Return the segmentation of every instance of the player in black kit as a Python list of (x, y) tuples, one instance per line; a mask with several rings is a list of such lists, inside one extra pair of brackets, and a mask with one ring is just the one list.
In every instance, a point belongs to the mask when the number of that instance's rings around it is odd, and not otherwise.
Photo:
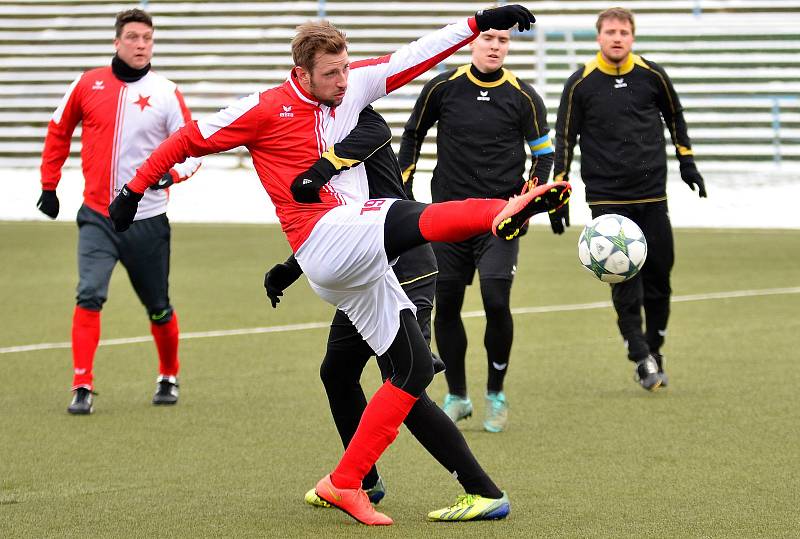
[[(633, 14), (624, 8), (612, 8), (600, 14), (596, 24), (600, 49), (595, 58), (573, 74), (566, 82), (559, 107), (556, 130), (555, 180), (567, 180), (577, 139), (581, 148), (581, 174), (593, 217), (613, 213), (629, 217), (641, 227), (648, 244), (648, 258), (640, 273), (629, 281), (611, 285), (613, 302), (618, 316), (618, 326), (627, 347), (628, 358), (636, 364), (635, 377), (642, 387), (651, 391), (668, 385), (661, 352), (670, 310), (670, 274), (674, 259), (673, 236), (668, 214), (666, 189), (667, 169), (664, 133), (664, 122), (670, 132), (680, 166), (681, 179), (694, 190), (696, 186), (700, 197), (707, 197), (704, 182), (696, 167), (680, 102), (671, 81), (662, 67), (631, 52), (635, 29)], [(645, 314), (646, 332), (642, 328), (642, 308)]]
[[(431, 182), (432, 201), (438, 202), (476, 197), (508, 198), (519, 192), (526, 181), (535, 178), (541, 183), (547, 183), (553, 160), (553, 150), (543, 101), (533, 88), (502, 66), (510, 44), (510, 32), (490, 30), (483, 33), (471, 44), (472, 63), (438, 75), (426, 84), (406, 125), (399, 156), (407, 191), (411, 193), (414, 171), (426, 133), (437, 122), (437, 162)], [(485, 430), (498, 433), (506, 428), (508, 411), (503, 385), (508, 368), (513, 336), (513, 320), (510, 308), (510, 293), (519, 253), (519, 238), (506, 242), (488, 233), (463, 242), (432, 244), (439, 268), (434, 326), (438, 351), (445, 363), (448, 389), (443, 409), (454, 422), (471, 416), (473, 407), (468, 395), (465, 370), (467, 339), (461, 315), (466, 286), (472, 283), (476, 268), (479, 274), (481, 294), (486, 315), (485, 345), (488, 365)], [(559, 212), (550, 216), (554, 232), (564, 232)], [(530, 148), (532, 162), (530, 172), (526, 175), (526, 142)]]
[[(509, 508), (508, 498), (489, 477), (472, 454), (463, 436), (443, 411), (423, 392), (404, 423), (430, 454), (460, 482), (467, 494), (459, 498), (454, 506), (432, 512), (427, 516), (432, 520), (479, 520), (494, 518)], [(345, 448), (352, 438), (367, 402), (359, 381), (365, 365), (374, 353), (342, 311), (337, 309), (332, 322), (325, 355), (320, 372), (335, 423)], [(391, 131), (383, 118), (368, 106), (360, 113), (358, 125), (346, 138), (327, 151), (312, 168), (320, 175), (323, 183), (342, 171), (363, 162), (367, 172), (370, 198), (405, 198), (397, 159), (391, 147)], [(426, 244), (404, 253), (393, 268), (405, 292), (417, 308), (417, 320), (426, 339), (430, 343), (430, 318), (436, 281), (436, 262), (430, 246)], [(275, 266), (266, 273), (264, 285), (274, 308), (279, 302), (284, 290), (303, 273), (293, 256), (284, 263)], [(385, 495), (385, 486), (374, 465), (362, 482), (362, 486), (373, 503), (378, 503)], [(306, 493), (305, 501), (312, 506), (331, 507), (311, 489)], [(377, 360), (384, 377), (392, 373), (383, 356)]]

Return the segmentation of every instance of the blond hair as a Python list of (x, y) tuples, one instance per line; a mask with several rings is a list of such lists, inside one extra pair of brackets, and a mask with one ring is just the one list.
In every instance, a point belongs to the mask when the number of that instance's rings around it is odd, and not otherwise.
[(344, 33), (327, 21), (309, 21), (296, 27), (296, 34), (292, 41), (291, 46), (294, 64), (309, 71), (313, 69), (315, 60), (318, 53), (338, 54), (347, 49), (347, 41)]
[(631, 31), (635, 36), (635, 25), (633, 12), (627, 9), (620, 7), (614, 7), (605, 10), (599, 14), (596, 24), (596, 28), (599, 35), (603, 22), (609, 19), (614, 19), (622, 21), (628, 21), (631, 27)]

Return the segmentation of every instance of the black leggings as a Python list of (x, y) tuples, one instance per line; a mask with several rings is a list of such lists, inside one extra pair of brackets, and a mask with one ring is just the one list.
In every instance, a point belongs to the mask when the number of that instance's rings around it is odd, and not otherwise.
[(397, 200), (392, 204), (387, 213), (384, 228), (384, 244), (388, 259), (393, 260), (411, 248), (428, 243), (419, 230), (419, 217), (428, 205), (420, 202), (405, 200)]
[(415, 397), (419, 397), (432, 380), (433, 376), (433, 366), (430, 349), (423, 336), (412, 311), (405, 309), (400, 312), (400, 326), (394, 340), (387, 351), (378, 358), (385, 377), (396, 387)]
[[(616, 213), (630, 218), (640, 226), (647, 240), (648, 246), (647, 262), (642, 268), (641, 272), (628, 281), (611, 286), (613, 303), (618, 316), (618, 326), (621, 334), (628, 346), (628, 358), (632, 361), (639, 361), (652, 352), (658, 354), (663, 344), (669, 318), (671, 290), (670, 277), (674, 261), (674, 245), (671, 224), (669, 219), (667, 203), (663, 202), (623, 205), (606, 205), (592, 206), (592, 216), (611, 213)], [(644, 311), (646, 328), (643, 332), (642, 311)]]
[[(465, 368), (465, 359), (468, 342), (461, 315), (466, 285), (458, 280), (438, 281), (436, 293), (436, 313), (434, 324), (438, 350), (446, 366), (445, 374), (448, 384), (449, 393), (464, 397), (468, 395)], [(507, 373), (513, 339), (513, 319), (510, 309), (510, 294), (512, 281), (505, 279), (481, 279), (480, 284), (486, 320), (486, 327), (484, 337), (484, 345), (487, 352), (487, 392), (499, 392), (503, 390), (504, 379)]]
[[(337, 311), (331, 326), (327, 352), (320, 369), (320, 375), (326, 391), (334, 421), (344, 446), (348, 445), (356, 430), (367, 403), (360, 380), (365, 365), (374, 353), (357, 332), (343, 312)], [(404, 422), (412, 434), (435, 459), (451, 474), (455, 476), (467, 493), (478, 494), (491, 498), (502, 497), (502, 492), (481, 467), (470, 450), (462, 434), (454, 424), (423, 390)], [(399, 376), (396, 367), (389, 359), (393, 351), (391, 346), (389, 352), (377, 358), (384, 379)], [(373, 466), (363, 480), (363, 488), (371, 488), (378, 480), (377, 468)], [(393, 360), (397, 362), (403, 348), (397, 341), (398, 347)], [(423, 383), (424, 376), (420, 376), (418, 383)], [(427, 358), (431, 354), (427, 348)], [(416, 369), (405, 369), (410, 372)]]

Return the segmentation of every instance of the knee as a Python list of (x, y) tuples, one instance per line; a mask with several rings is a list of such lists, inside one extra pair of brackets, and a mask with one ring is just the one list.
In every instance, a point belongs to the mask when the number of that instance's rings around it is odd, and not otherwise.
[(487, 298), (484, 298), (484, 308), (487, 318), (491, 318), (496, 319), (511, 316), (510, 303), (509, 298), (498, 296), (491, 296)]
[(163, 325), (169, 323), (173, 318), (174, 311), (171, 305), (166, 306), (148, 307), (147, 311), (149, 319), (154, 325)]
[(320, 378), (328, 393), (335, 390), (348, 389), (351, 387), (360, 385), (359, 381), (364, 364), (358, 358), (351, 355), (343, 354), (334, 350), (328, 350), (320, 366)]
[(91, 311), (100, 311), (102, 308), (107, 298), (105, 296), (98, 294), (93, 290), (83, 290), (78, 293), (76, 305), (82, 308)]
[(461, 304), (455, 301), (450, 300), (446, 295), (441, 296), (437, 294), (436, 299), (436, 309), (434, 323), (440, 323), (444, 321), (448, 322), (460, 320), (461, 312)]
[(466, 286), (458, 281), (445, 280), (443, 281), (437, 281), (437, 286), (435, 294), (436, 310), (436, 319), (448, 319), (459, 318)]
[(332, 359), (329, 354), (326, 354), (321, 364), (319, 373), (321, 381), (326, 388), (334, 386), (337, 380), (337, 373), (335, 368), (334, 368)]
[(408, 374), (406, 382), (403, 385), (403, 389), (407, 392), (415, 396), (421, 395), (432, 381), (434, 376), (433, 362), (430, 356), (430, 352), (428, 349), (427, 357), (421, 354), (416, 356), (412, 368)]

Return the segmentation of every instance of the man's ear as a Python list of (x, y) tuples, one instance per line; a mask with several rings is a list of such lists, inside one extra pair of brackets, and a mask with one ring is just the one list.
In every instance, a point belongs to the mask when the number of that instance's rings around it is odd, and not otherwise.
[(295, 66), (294, 68), (296, 76), (300, 82), (307, 85), (310, 80), (310, 73), (304, 68), (300, 66)]

